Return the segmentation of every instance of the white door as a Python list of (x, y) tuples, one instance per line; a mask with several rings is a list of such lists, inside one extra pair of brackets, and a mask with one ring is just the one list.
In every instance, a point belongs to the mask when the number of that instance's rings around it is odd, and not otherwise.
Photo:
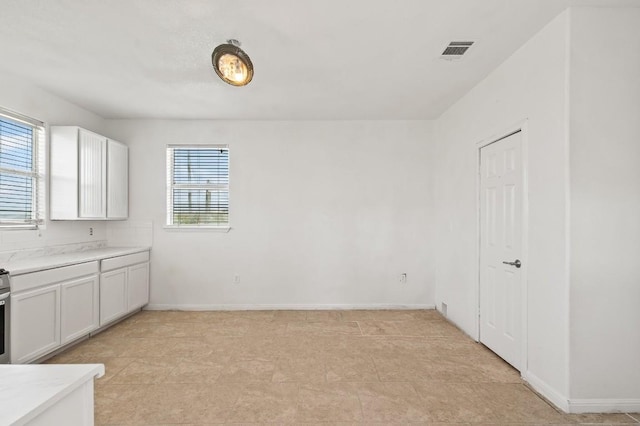
[(66, 282), (61, 284), (61, 342), (63, 345), (85, 335), (98, 328), (99, 324), (99, 279), (97, 275), (93, 275), (87, 277)]
[(106, 218), (106, 138), (90, 132), (80, 129), (79, 132), (79, 175), (78, 179), (79, 203), (79, 217), (84, 218)]
[(149, 263), (147, 262), (141, 264), (135, 265), (128, 268), (128, 280), (127, 284), (128, 288), (128, 312), (146, 305), (149, 301)]
[(126, 314), (127, 310), (127, 268), (123, 268), (101, 274), (100, 279), (100, 327)]
[(121, 143), (112, 140), (108, 140), (107, 147), (107, 217), (114, 219), (126, 219), (128, 215), (128, 147)]
[(480, 341), (516, 368), (521, 369), (522, 349), (522, 269), (523, 181), (521, 132), (517, 132), (481, 149), (480, 160), (481, 171), (480, 186), (481, 190), (480, 211), (481, 226), (480, 273)]
[(11, 295), (11, 363), (26, 363), (50, 352), (60, 346), (60, 287), (58, 284), (34, 290)]

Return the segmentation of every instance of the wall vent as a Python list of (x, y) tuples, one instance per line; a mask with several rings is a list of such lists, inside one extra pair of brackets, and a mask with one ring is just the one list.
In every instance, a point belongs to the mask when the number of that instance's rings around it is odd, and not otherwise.
[(440, 57), (443, 59), (451, 60), (460, 59), (471, 47), (475, 43), (472, 41), (451, 41), (442, 53)]

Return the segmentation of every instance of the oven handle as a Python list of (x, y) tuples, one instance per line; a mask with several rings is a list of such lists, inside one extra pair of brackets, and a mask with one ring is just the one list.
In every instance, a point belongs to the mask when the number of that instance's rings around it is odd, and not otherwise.
[(10, 293), (5, 293), (7, 294), (0, 295), (0, 300), (2, 300), (7, 299), (10, 295)]

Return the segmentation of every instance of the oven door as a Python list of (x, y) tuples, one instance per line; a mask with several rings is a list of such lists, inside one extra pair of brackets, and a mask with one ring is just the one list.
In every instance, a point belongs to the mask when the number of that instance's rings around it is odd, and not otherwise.
[(10, 337), (9, 333), (10, 329), (10, 313), (9, 306), (10, 299), (9, 297), (10, 293), (8, 291), (0, 294), (0, 364), (8, 364), (10, 361), (10, 354), (9, 345)]

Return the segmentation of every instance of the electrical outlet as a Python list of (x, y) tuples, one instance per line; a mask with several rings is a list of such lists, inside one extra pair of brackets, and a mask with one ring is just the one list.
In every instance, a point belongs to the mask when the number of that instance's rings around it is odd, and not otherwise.
[(235, 284), (239, 284), (240, 282), (240, 278), (239, 274), (235, 274), (233, 279), (233, 283)]
[(93, 236), (93, 229), (91, 226), (89, 229), (89, 235), (92, 236)]
[(400, 276), (400, 283), (403, 284), (407, 283), (407, 273), (402, 273)]

